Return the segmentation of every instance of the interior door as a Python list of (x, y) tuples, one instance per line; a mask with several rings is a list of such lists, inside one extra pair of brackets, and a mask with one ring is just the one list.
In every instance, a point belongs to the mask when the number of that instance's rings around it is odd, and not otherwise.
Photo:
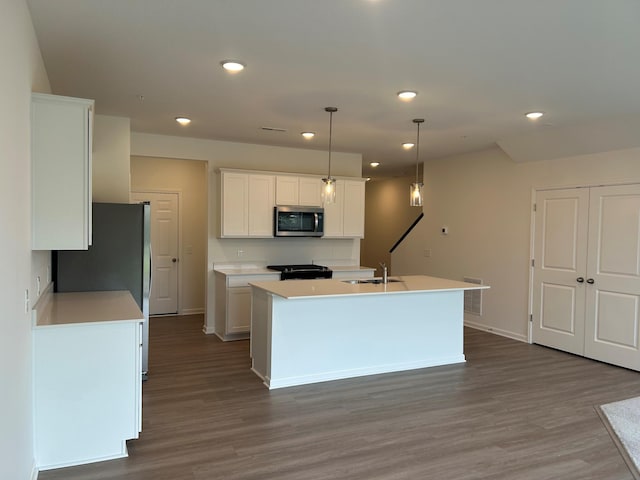
[(623, 186), (595, 187), (591, 189), (589, 214), (589, 251), (587, 264), (586, 295), (586, 319), (585, 356), (640, 371), (640, 185)]
[(536, 200), (534, 249), (533, 304), (532, 334), (534, 342), (583, 356), (584, 346), (585, 287), (588, 222), (589, 188), (576, 189), (537, 191)]
[(152, 258), (152, 279), (149, 302), (149, 315), (174, 314), (178, 313), (178, 280), (179, 276), (178, 237), (178, 193), (132, 192), (132, 201), (149, 201), (151, 206), (151, 236)]

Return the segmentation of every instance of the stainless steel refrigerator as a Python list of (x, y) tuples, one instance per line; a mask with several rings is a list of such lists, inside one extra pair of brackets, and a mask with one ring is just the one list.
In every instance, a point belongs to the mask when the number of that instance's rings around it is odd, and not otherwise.
[(92, 203), (92, 244), (88, 250), (71, 251), (67, 250), (54, 251), (52, 259), (53, 269), (54, 289), (58, 292), (102, 291), (129, 290), (144, 315), (142, 357), (143, 379), (147, 376), (148, 368), (149, 315), (149, 295), (151, 283), (150, 204), (147, 202), (138, 204)]

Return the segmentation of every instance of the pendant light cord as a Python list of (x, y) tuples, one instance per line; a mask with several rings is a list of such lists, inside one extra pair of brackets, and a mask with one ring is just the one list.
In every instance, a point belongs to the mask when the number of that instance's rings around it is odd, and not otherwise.
[(329, 162), (328, 175), (328, 179), (331, 180), (331, 165), (332, 143), (332, 121), (333, 113), (338, 111), (339, 110), (335, 107), (325, 107), (325, 111), (330, 113), (330, 117), (329, 140)]
[(420, 123), (417, 123), (417, 131), (416, 152), (416, 184), (418, 183), (419, 169), (419, 155), (420, 135)]
[(417, 119), (413, 119), (413, 123), (417, 124), (417, 128), (416, 149), (416, 182), (414, 183), (418, 184), (419, 183), (418, 179), (419, 173), (419, 157), (420, 135), (420, 124), (424, 122), (424, 118), (415, 118)]
[(332, 144), (332, 121), (333, 111), (330, 111), (330, 119), (329, 140), (329, 152), (328, 173), (328, 177), (330, 180), (331, 176), (331, 164)]

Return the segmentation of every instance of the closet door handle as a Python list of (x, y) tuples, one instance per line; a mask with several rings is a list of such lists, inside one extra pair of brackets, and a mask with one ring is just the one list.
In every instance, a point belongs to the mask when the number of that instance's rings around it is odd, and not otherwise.
[(575, 280), (579, 283), (583, 283), (584, 282), (584, 278), (583, 277), (579, 277)]
[(594, 284), (595, 282), (596, 281), (592, 278), (590, 278), (585, 281), (589, 284)]

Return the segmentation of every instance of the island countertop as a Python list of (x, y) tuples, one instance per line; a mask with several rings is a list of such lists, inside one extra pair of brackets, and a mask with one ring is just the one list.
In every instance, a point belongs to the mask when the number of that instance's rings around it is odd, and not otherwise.
[(287, 299), (295, 299), (363, 295), (372, 295), (405, 294), (423, 292), (466, 290), (489, 289), (488, 285), (481, 285), (435, 277), (423, 275), (392, 276), (388, 284), (376, 283), (353, 283), (337, 279), (297, 280), (253, 282), (248, 283), (256, 288)]

